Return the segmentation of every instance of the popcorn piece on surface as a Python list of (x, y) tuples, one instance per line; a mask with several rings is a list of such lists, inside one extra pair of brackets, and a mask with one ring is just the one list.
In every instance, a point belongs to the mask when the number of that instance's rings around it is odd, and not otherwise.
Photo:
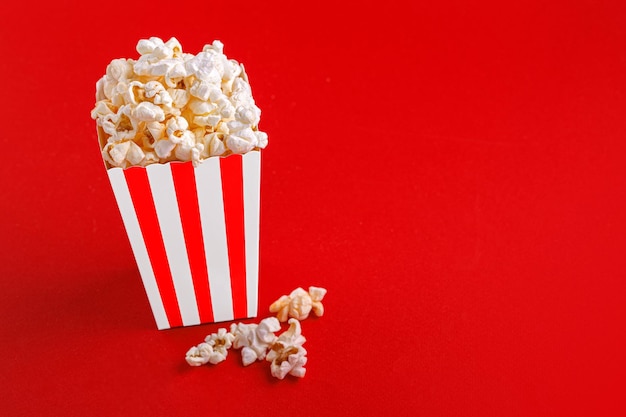
[(307, 319), (312, 309), (317, 317), (324, 315), (324, 308), (321, 302), (327, 291), (323, 288), (311, 286), (308, 292), (299, 287), (293, 291), (289, 296), (283, 295), (270, 306), (270, 312), (277, 313), (277, 317), (280, 322), (285, 322), (290, 317), (300, 320)]
[(298, 377), (304, 377), (306, 370), (304, 367), (307, 361), (306, 352), (303, 345), (307, 340), (302, 336), (300, 323), (297, 319), (293, 318), (289, 320), (290, 326), (288, 330), (281, 334), (266, 355), (266, 360), (271, 362), (271, 375), (282, 380), (289, 374)]
[[(223, 44), (216, 40), (196, 55), (184, 53), (178, 40), (172, 38), (166, 42), (156, 36), (138, 41), (136, 49), (141, 56), (137, 59), (115, 59), (107, 66), (106, 73), (96, 84), (96, 104), (90, 115), (97, 123), (103, 157), (109, 167), (145, 166), (154, 163), (165, 163), (176, 160), (193, 162), (196, 166), (209, 157), (241, 154), (265, 148), (267, 144), (267, 134), (258, 130), (261, 111), (255, 104), (243, 65), (223, 55)], [(128, 143), (120, 146), (110, 145)]]
[(312, 309), (315, 315), (319, 317), (323, 316), (324, 312), (324, 307), (321, 301), (327, 293), (326, 289), (319, 287), (309, 286), (309, 294), (311, 298), (312, 302)]
[(191, 366), (200, 366), (208, 363), (210, 358), (213, 353), (213, 348), (206, 343), (202, 343), (197, 346), (190, 348), (186, 354), (186, 359), (187, 363)]
[(205, 338), (205, 343), (212, 347), (212, 353), (209, 357), (209, 363), (216, 364), (226, 359), (228, 353), (228, 349), (233, 345), (233, 341), (235, 337), (232, 333), (228, 332), (225, 328), (220, 328), (217, 333), (213, 333)]
[(268, 348), (278, 339), (273, 333), (280, 330), (280, 323), (276, 318), (271, 317), (262, 320), (259, 324), (246, 324), (240, 323), (231, 325), (231, 332), (235, 337), (233, 343), (235, 349), (242, 349), (242, 361), (244, 366), (248, 366), (255, 361), (264, 359)]
[(210, 334), (205, 338), (205, 342), (201, 343), (197, 346), (190, 348), (186, 355), (186, 361), (191, 366), (200, 366), (209, 363), (216, 364), (225, 360), (228, 354), (228, 350), (232, 345), (235, 336), (227, 331), (225, 328), (220, 328), (217, 333)]
[(235, 349), (242, 349), (242, 361), (244, 366), (247, 366), (252, 363), (260, 357), (264, 357), (266, 347), (255, 346), (257, 324), (247, 324), (239, 323), (231, 325), (231, 333), (235, 334), (235, 339), (233, 345)]

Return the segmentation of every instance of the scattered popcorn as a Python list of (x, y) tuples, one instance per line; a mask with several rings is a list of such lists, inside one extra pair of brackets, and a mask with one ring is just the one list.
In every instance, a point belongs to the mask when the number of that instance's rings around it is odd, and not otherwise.
[(96, 121), (104, 160), (111, 167), (145, 166), (154, 163), (165, 163), (176, 160), (193, 162), (196, 166), (206, 158), (245, 153), (267, 147), (267, 134), (258, 130), (261, 111), (255, 104), (243, 65), (223, 55), (223, 44), (216, 40), (196, 55), (184, 53), (178, 40), (172, 38), (166, 42), (156, 37), (138, 41), (136, 48), (140, 59), (114, 59), (108, 66), (105, 74), (96, 84), (96, 104), (90, 115)]
[(246, 324), (240, 323), (231, 325), (231, 333), (235, 336), (233, 344), (235, 349), (242, 349), (242, 361), (244, 366), (247, 366), (254, 362), (265, 358), (267, 350), (278, 339), (273, 333), (281, 329), (279, 321), (273, 317), (262, 320), (259, 324)]
[(266, 360), (271, 362), (271, 375), (280, 379), (284, 379), (287, 373), (297, 377), (304, 377), (306, 370), (303, 366), (307, 363), (306, 351), (303, 346), (306, 340), (301, 334), (301, 328), (300, 323), (297, 319), (293, 318), (289, 320), (290, 326), (288, 330), (281, 334), (266, 355)]
[[(186, 355), (186, 361), (191, 366), (199, 366), (209, 363), (216, 364), (226, 359), (229, 348), (241, 349), (242, 363), (247, 366), (257, 361), (265, 360), (270, 363), (270, 370), (273, 377), (283, 380), (288, 374), (300, 378), (306, 375), (307, 351), (303, 346), (307, 339), (302, 334), (300, 321), (299, 317), (306, 318), (311, 310), (318, 316), (322, 316), (325, 311), (321, 302), (327, 291), (323, 288), (311, 286), (308, 292), (299, 287), (288, 296), (283, 296), (270, 307), (271, 311), (278, 312), (279, 317), (271, 317), (263, 319), (257, 324), (232, 323), (230, 327), (230, 332), (223, 328), (205, 338), (204, 342), (190, 349)], [(280, 318), (282, 317), (293, 316), (288, 320), (289, 328), (278, 336), (274, 334), (281, 329)]]
[(321, 317), (324, 313), (324, 308), (321, 302), (325, 295), (327, 290), (323, 288), (311, 286), (308, 292), (301, 288), (295, 289), (289, 296), (283, 295), (270, 306), (270, 312), (277, 313), (277, 317), (280, 322), (285, 322), (290, 317), (299, 320), (307, 319), (312, 309), (316, 316)]

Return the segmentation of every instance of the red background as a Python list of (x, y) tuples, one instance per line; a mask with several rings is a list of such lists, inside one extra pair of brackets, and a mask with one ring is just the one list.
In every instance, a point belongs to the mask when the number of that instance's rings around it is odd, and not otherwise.
[[(623, 1), (431, 2), (380, 2), (365, 5), (322, 2), (196, 2), (127, 4), (72, 2), (43, 5), (20, 1), (0, 6), (1, 153), (0, 252), (0, 408), (4, 415), (120, 416), (163, 415), (350, 415), (515, 416), (608, 415), (624, 408), (625, 257), (626, 11)], [(157, 332), (97, 147), (94, 124), (90, 118), (96, 81), (114, 57), (136, 57), (135, 42), (148, 36), (177, 37), (187, 52), (198, 53), (204, 44), (220, 38), (229, 57), (245, 63), (270, 144), (263, 156), (260, 292), (261, 318), (274, 299), (298, 286), (320, 285), (328, 288), (325, 317), (302, 322), (310, 358), (305, 379), (273, 380), (264, 361), (243, 369), (236, 351), (222, 364), (191, 369), (183, 359), (187, 349), (221, 326), (216, 324)]]

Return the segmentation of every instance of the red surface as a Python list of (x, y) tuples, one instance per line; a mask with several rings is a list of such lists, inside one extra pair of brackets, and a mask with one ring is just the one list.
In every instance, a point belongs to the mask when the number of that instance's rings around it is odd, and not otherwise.
[[(623, 415), (626, 249), (626, 10), (623, 1), (433, 2), (383, 2), (373, 6), (324, 1), (312, 3), (204, 2), (129, 5), (35, 4), (25, 1), (0, 6), (1, 139), (0, 272), (0, 408), (5, 416), (118, 416), (299, 415), (556, 416)], [(186, 51), (195, 52), (215, 38), (224, 41), (226, 54), (245, 63), (270, 141), (262, 163), (260, 312), (276, 298), (298, 286), (318, 285), (328, 288), (325, 317), (302, 322), (309, 358), (306, 378), (274, 381), (265, 362), (242, 368), (238, 351), (220, 365), (192, 369), (183, 360), (186, 351), (220, 326), (212, 324), (157, 332), (100, 156), (91, 112), (95, 84), (112, 58), (134, 56), (138, 38), (177, 36)]]

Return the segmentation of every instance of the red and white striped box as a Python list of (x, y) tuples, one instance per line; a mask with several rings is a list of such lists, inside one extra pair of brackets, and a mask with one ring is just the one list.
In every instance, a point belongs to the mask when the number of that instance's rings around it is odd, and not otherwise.
[(260, 151), (253, 151), (243, 155), (233, 155), (223, 158), (215, 157), (205, 160), (195, 168), (191, 162), (172, 162), (165, 164), (153, 164), (146, 167), (110, 168), (108, 174), (158, 329), (193, 325), (252, 317), (257, 316), (259, 245), (260, 164)]

